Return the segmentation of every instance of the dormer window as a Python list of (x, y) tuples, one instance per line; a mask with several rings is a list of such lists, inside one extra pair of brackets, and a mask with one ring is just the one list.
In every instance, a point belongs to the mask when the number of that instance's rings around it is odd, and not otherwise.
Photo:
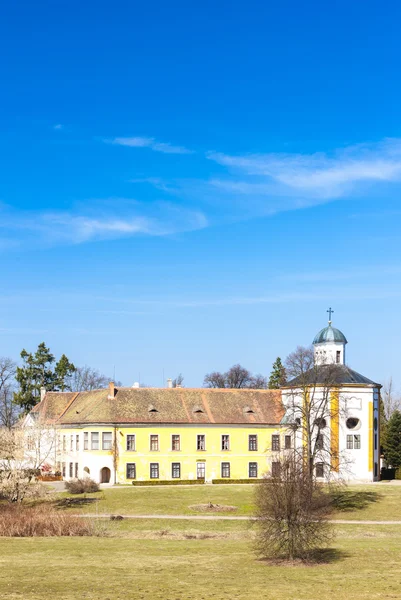
[(254, 410), (248, 406), (246, 406), (243, 408), (243, 412), (246, 414), (254, 414)]
[(150, 406), (149, 404), (148, 411), (150, 413), (157, 413), (158, 411), (155, 406), (151, 404)]
[(197, 405), (193, 407), (193, 411), (191, 411), (195, 414), (203, 414), (204, 412), (203, 408), (201, 406)]

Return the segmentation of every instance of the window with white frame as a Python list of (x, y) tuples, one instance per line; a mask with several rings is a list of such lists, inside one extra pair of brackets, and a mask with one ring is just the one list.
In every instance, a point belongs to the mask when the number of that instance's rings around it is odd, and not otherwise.
[(285, 449), (287, 450), (292, 448), (292, 436), (290, 435), (285, 435), (284, 441), (285, 443)]
[(88, 450), (89, 448), (89, 434), (88, 432), (84, 432), (84, 450)]
[(172, 478), (177, 479), (179, 479), (181, 476), (181, 464), (179, 463), (172, 463)]
[(99, 450), (99, 432), (92, 432), (91, 435), (91, 450)]
[(153, 451), (158, 451), (159, 449), (159, 437), (156, 433), (156, 435), (152, 434), (151, 436), (150, 434), (150, 450)]
[(69, 475), (71, 479), (73, 476), (74, 463), (70, 462), (69, 465)]
[(361, 436), (358, 434), (354, 434), (352, 435), (347, 435), (347, 449), (360, 449), (361, 447)]
[(271, 445), (272, 450), (275, 451), (279, 451), (280, 449), (280, 436), (276, 434), (273, 434), (271, 440), (272, 440)]
[(74, 435), (71, 435), (70, 438), (70, 451), (72, 452), (74, 449)]
[(76, 451), (79, 451), (80, 447), (80, 438), (79, 434), (76, 434)]
[(159, 477), (159, 463), (150, 463), (150, 478), (153, 479), (158, 479)]
[(65, 478), (66, 476), (66, 463), (64, 462), (62, 462), (62, 477)]
[(174, 434), (172, 436), (172, 451), (180, 451), (180, 435)]
[(315, 474), (317, 478), (323, 478), (324, 476), (324, 463), (320, 462), (315, 464)]
[(199, 480), (205, 479), (205, 462), (198, 462), (197, 465), (197, 479), (201, 479)]
[(75, 463), (75, 478), (78, 478), (79, 464), (80, 463)]
[(127, 463), (126, 466), (126, 478), (129, 479), (136, 479), (136, 464), (134, 463)]
[(258, 466), (256, 462), (250, 462), (249, 465), (248, 474), (249, 478), (257, 478), (258, 474)]
[(258, 449), (258, 439), (256, 434), (250, 434), (249, 437), (248, 443), (248, 447), (249, 451), (257, 451)]
[(271, 473), (272, 477), (279, 477), (280, 475), (281, 469), (281, 465), (279, 461), (273, 461), (272, 464)]
[(230, 463), (228, 462), (222, 462), (221, 465), (221, 477), (224, 478), (230, 478)]
[(221, 437), (221, 449), (222, 451), (226, 451), (230, 450), (230, 436), (225, 434), (224, 433)]
[(128, 434), (126, 437), (126, 450), (129, 451), (135, 451), (135, 435), (133, 434)]
[(102, 449), (105, 450), (111, 450), (112, 448), (112, 432), (102, 432)]
[(205, 449), (205, 436), (204, 434), (201, 434), (197, 435), (197, 450), (202, 451), (206, 450)]

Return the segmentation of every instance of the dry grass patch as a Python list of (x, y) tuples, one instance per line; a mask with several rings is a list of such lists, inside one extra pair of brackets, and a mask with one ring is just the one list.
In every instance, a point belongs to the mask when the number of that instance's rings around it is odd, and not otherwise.
[(47, 504), (35, 506), (26, 506), (19, 504), (5, 504), (0, 506), (0, 537), (36, 537), (69, 536), (90, 536), (95, 535), (95, 525), (93, 521), (55, 510)]
[(189, 506), (189, 509), (198, 512), (216, 513), (225, 512), (233, 512), (237, 511), (237, 507), (228, 505), (214, 504), (211, 502), (204, 504), (198, 504)]

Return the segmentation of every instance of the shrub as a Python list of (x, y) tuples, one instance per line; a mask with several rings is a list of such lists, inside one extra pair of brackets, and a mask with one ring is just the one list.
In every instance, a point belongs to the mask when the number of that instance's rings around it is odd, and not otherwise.
[(85, 478), (83, 479), (74, 479), (65, 482), (65, 488), (72, 494), (77, 494), (99, 492), (99, 484), (93, 480), (89, 478)]
[(255, 487), (257, 538), (257, 543), (256, 547), (259, 554), (265, 557), (280, 557), (292, 560), (296, 558), (304, 559), (309, 557), (313, 551), (318, 550), (331, 539), (333, 530), (328, 521), (328, 517), (332, 508), (331, 495), (311, 476), (303, 460), (285, 459), (281, 461), (280, 474), (273, 478), (263, 480), (261, 484)]
[(89, 519), (85, 519), (60, 511), (56, 511), (48, 505), (44, 504), (33, 507), (29, 507), (19, 504), (4, 504), (0, 506), (0, 536), (15, 537), (33, 537), (64, 536), (88, 536), (95, 535), (95, 528), (93, 524)]

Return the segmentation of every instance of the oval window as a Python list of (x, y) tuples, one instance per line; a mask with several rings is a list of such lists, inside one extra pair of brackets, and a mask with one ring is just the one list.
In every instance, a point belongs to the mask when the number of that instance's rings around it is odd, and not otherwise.
[(320, 429), (324, 429), (327, 425), (326, 419), (322, 418), (319, 418), (315, 419), (315, 425)]
[(358, 428), (360, 425), (360, 421), (359, 419), (354, 417), (351, 417), (347, 419), (346, 424), (347, 428), (352, 430)]

